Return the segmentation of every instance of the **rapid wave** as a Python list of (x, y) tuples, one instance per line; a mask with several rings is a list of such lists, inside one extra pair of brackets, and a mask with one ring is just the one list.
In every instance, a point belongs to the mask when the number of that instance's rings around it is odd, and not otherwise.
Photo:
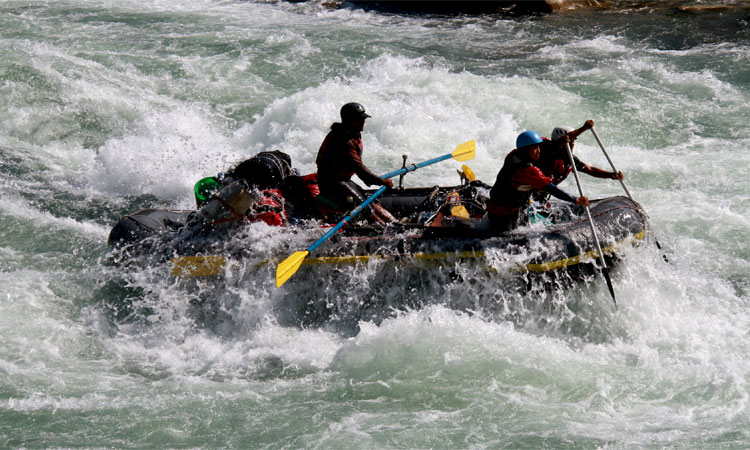
[[(309, 3), (174, 1), (15, 2), (0, 4), (0, 98), (7, 110), (0, 120), (0, 270), (0, 411), (7, 426), (0, 443), (5, 447), (112, 446), (425, 448), (502, 446), (537, 447), (743, 446), (747, 443), (750, 259), (746, 177), (748, 164), (748, 36), (743, 2), (725, 2), (730, 11), (685, 12), (673, 2), (636, 7), (617, 2), (609, 11), (535, 17), (395, 15)], [(317, 233), (303, 233), (279, 243), (273, 228), (254, 224), (227, 243), (254, 255), (230, 267), (222, 280), (181, 280), (169, 277), (167, 267), (120, 269), (107, 265), (106, 233), (119, 217), (140, 208), (193, 208), (192, 184), (262, 150), (281, 149), (304, 174), (315, 171), (314, 155), (343, 102), (361, 101), (372, 116), (364, 131), (365, 162), (378, 173), (400, 168), (403, 153), (414, 163), (448, 152), (464, 140), (477, 139), (477, 158), (468, 165), (490, 185), (519, 132), (532, 128), (547, 136), (556, 125), (578, 126), (590, 118), (637, 200), (644, 205), (663, 251), (650, 246), (631, 249), (612, 275), (620, 309), (614, 311), (605, 284), (596, 276), (573, 288), (522, 290), (517, 281), (458, 266), (426, 271), (374, 262), (352, 269), (311, 269), (280, 290), (273, 287), (273, 266), (255, 264), (306, 247)], [(445, 162), (406, 176), (408, 187), (458, 183), (454, 165)], [(575, 145), (576, 154), (589, 164), (608, 167), (594, 139), (584, 134)], [(584, 177), (586, 195), (601, 197), (621, 194), (619, 184)]]

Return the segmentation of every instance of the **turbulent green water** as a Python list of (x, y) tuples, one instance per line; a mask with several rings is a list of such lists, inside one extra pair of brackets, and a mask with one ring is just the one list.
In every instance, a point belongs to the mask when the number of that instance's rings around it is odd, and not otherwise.
[[(354, 9), (330, 9), (322, 4), (191, 0), (70, 1), (8, 0), (0, 3), (0, 337), (0, 447), (483, 448), (745, 448), (749, 446), (750, 324), (750, 214), (748, 210), (750, 83), (750, 5), (738, 1), (701, 11), (680, 9), (681, 2), (640, 5), (618, 2), (609, 10), (532, 17), (404, 15)], [(431, 271), (384, 280), (373, 264), (340, 274), (307, 271), (277, 291), (271, 270), (236, 271), (225, 279), (184, 282), (168, 277), (163, 269), (118, 269), (107, 264), (106, 236), (120, 216), (144, 207), (191, 208), (193, 183), (261, 150), (277, 148), (289, 153), (302, 172), (313, 172), (316, 152), (341, 103), (361, 101), (372, 116), (364, 132), (365, 162), (380, 173), (400, 167), (402, 153), (415, 162), (448, 153), (464, 140), (477, 139), (477, 157), (469, 166), (490, 184), (519, 132), (532, 128), (547, 136), (556, 125), (578, 126), (590, 118), (634, 195), (644, 206), (670, 264), (653, 245), (631, 249), (612, 273), (620, 310), (614, 311), (604, 282), (597, 278), (571, 288), (523, 294), (506, 278), (481, 276), (457, 265), (462, 278)], [(408, 175), (409, 186), (458, 183), (457, 163), (445, 162)], [(253, 224), (235, 242), (274, 257), (275, 229)], [(337, 314), (308, 324), (292, 314), (295, 300), (304, 297)], [(373, 297), (420, 306), (407, 312), (354, 314)], [(587, 133), (575, 147), (585, 162), (608, 167), (595, 141)], [(620, 185), (587, 177), (582, 180), (590, 197), (621, 194)]]

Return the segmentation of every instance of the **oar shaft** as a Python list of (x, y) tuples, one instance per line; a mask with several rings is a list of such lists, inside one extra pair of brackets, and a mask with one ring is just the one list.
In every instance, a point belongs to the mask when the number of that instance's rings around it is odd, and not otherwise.
[(590, 213), (590, 209), (587, 205), (585, 208), (586, 215), (591, 228), (592, 234), (602, 267), (605, 269), (607, 269), (606, 263), (603, 257), (603, 254), (596, 229), (594, 225), (592, 217)]
[[(587, 218), (591, 228), (594, 241), (601, 260), (601, 264), (605, 269), (607, 267), (602, 254), (601, 248), (596, 230), (591, 216), (589, 207), (587, 205), (585, 208)], [(573, 157), (572, 152), (568, 143), (566, 143), (566, 149), (570, 160), (572, 164), (572, 169), (579, 193), (582, 198), (584, 195), (581, 184), (577, 169), (576, 169)]]
[[(593, 127), (590, 129), (593, 134), (603, 153), (608, 161), (613, 171), (617, 173), (618, 171), (599, 137)], [(622, 179), (618, 180), (627, 195), (631, 201), (635, 201), (629, 190)]]
[[(608, 153), (598, 135), (592, 126), (591, 131), (614, 172), (618, 173), (618, 171)], [(619, 179), (620, 184), (631, 201), (635, 202), (635, 201), (632, 195), (622, 179)], [(655, 243), (658, 248), (662, 250), (662, 246), (658, 239), (655, 239)], [(668, 259), (666, 255), (663, 255), (664, 260), (668, 262)]]
[[(386, 190), (386, 186), (382, 186), (372, 194), (361, 204), (314, 243), (307, 249), (310, 253), (344, 226), (354, 217), (370, 204)], [(430, 165), (452, 158), (454, 154), (447, 154), (406, 167), (386, 174), (381, 177), (385, 179), (400, 175)]]
[[(358, 214), (386, 190), (387, 186), (382, 186), (372, 194), (366, 200), (309, 247), (306, 251), (300, 251), (296, 252), (277, 266), (276, 277), (276, 284), (278, 288), (285, 283), (298, 269), (306, 256), (338, 231), (355, 216)], [(474, 157), (475, 143), (473, 140), (464, 143), (458, 146), (453, 153), (445, 155), (400, 169), (396, 171), (383, 175), (383, 178), (388, 178), (412, 171), (422, 167), (452, 158), (458, 161), (465, 161)]]
[[(385, 179), (414, 171), (419, 168), (425, 167), (448, 159), (456, 157), (457, 152), (461, 153), (464, 158), (473, 158), (474, 144), (474, 140), (461, 145), (454, 153), (443, 155), (435, 158), (411, 165), (383, 175), (380, 177)], [(358, 214), (378, 197), (386, 190), (386, 186), (382, 186), (335, 226), (309, 247), (308, 251), (312, 252), (316, 248), (339, 230), (355, 216)], [(460, 151), (461, 147), (464, 147), (464, 151)], [(472, 156), (467, 156), (470, 152)]]
[(308, 251), (311, 252), (317, 248), (321, 244), (337, 232), (344, 226), (354, 217), (360, 213), (365, 208), (371, 203), (387, 189), (387, 186), (382, 186), (376, 191), (367, 198), (367, 199), (344, 218), (342, 219), (332, 228), (308, 248)]
[(424, 167), (442, 161), (452, 158), (452, 154), (447, 154), (430, 160), (414, 164), (397, 170), (386, 174), (381, 176), (381, 178), (389, 178), (410, 172), (415, 171), (416, 169)]
[[(599, 256), (600, 263), (602, 266), (602, 271), (607, 282), (607, 283), (616, 308), (617, 306), (613, 288), (612, 288), (607, 269), (607, 267), (601, 247), (596, 229), (590, 211), (589, 206), (585, 206), (585, 211), (592, 232), (592, 236)], [(568, 143), (566, 142), (565, 146), (567, 151), (568, 157), (571, 163), (574, 176), (580, 196), (584, 196), (579, 176), (575, 164), (572, 152)]]
[(450, 154), (443, 155), (435, 158), (411, 165), (383, 175), (382, 178), (389, 178), (407, 173), (445, 160), (453, 158), (457, 161), (461, 162), (469, 160), (474, 158), (476, 144), (474, 140), (470, 140), (461, 144)]
[[(372, 194), (361, 204), (348, 215), (342, 219), (332, 228), (308, 248), (308, 251), (312, 252), (314, 250), (321, 244), (342, 228), (354, 217), (358, 214), (384, 192), (387, 188), (386, 186), (382, 186)], [(386, 174), (380, 177), (385, 179), (400, 175), (407, 172), (412, 171), (421, 166), (418, 164), (410, 167), (400, 169)], [(443, 157), (435, 158), (430, 164), (447, 159), (444, 155)], [(451, 155), (447, 154), (448, 159)]]

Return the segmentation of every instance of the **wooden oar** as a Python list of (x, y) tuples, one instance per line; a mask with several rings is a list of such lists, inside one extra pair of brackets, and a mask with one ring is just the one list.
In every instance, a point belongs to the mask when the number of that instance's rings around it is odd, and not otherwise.
[[(618, 171), (610, 157), (602, 142), (593, 127), (590, 129), (602, 151), (609, 163), (613, 171), (617, 173)], [(620, 183), (626, 194), (629, 197), (631, 201), (636, 202), (622, 179), (619, 179)], [(656, 238), (655, 243), (658, 249), (662, 250), (662, 246)], [(668, 262), (667, 256), (663, 254), (663, 258)]]
[[(311, 252), (341, 229), (350, 220), (371, 203), (386, 190), (386, 186), (382, 186), (371, 195), (360, 205), (305, 250), (295, 252), (278, 265), (276, 273), (276, 286), (280, 287), (297, 272), (303, 261)], [(472, 159), (475, 154), (475, 141), (473, 140), (461, 144), (451, 153), (423, 162), (406, 167), (383, 175), (382, 178), (389, 178), (410, 172), (429, 165), (452, 158), (460, 162), (466, 161)]]
[[(589, 206), (585, 206), (586, 215), (591, 228), (593, 239), (595, 243), (602, 269), (602, 273), (606, 281), (616, 309), (617, 309), (617, 304), (613, 287), (598, 237), (595, 225), (591, 216)], [(571, 162), (573, 172), (580, 196), (584, 196), (578, 173), (575, 164), (574, 158), (568, 142), (565, 143), (568, 156)]]

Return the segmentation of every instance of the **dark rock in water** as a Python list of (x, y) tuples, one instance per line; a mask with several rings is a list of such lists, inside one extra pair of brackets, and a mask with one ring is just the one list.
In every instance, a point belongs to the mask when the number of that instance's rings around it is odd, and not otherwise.
[(522, 1), (500, 0), (493, 0), (477, 1), (473, 0), (461, 1), (430, 1), (408, 0), (376, 1), (353, 0), (342, 2), (341, 6), (352, 5), (359, 8), (378, 10), (389, 12), (434, 13), (487, 13), (502, 12), (515, 14), (544, 13), (557, 12), (572, 9), (595, 7), (599, 7), (603, 4), (596, 0), (526, 0)]

